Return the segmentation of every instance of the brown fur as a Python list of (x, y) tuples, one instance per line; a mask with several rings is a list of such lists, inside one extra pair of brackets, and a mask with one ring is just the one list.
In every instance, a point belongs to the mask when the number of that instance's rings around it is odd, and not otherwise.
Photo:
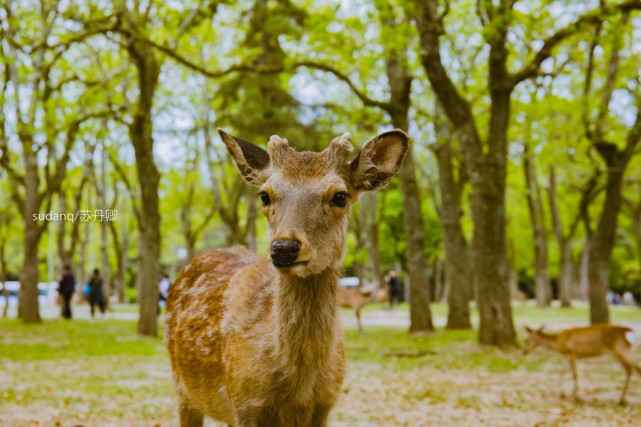
[[(408, 137), (401, 131), (386, 132), (366, 144), (368, 152), (350, 164), (347, 157), (352, 150), (348, 134), (335, 139), (322, 153), (295, 152), (284, 139), (275, 136), (270, 139), (268, 151), (220, 131), (222, 137), (245, 180), (269, 195), (270, 203), (262, 209), (268, 220), (272, 240), (297, 240), (301, 248), (295, 263), (276, 270), (268, 257), (257, 257), (241, 247), (207, 251), (194, 258), (184, 269), (169, 292), (166, 316), (166, 340), (179, 402), (180, 426), (202, 426), (204, 415), (237, 426), (325, 426), (331, 408), (337, 400), (345, 374), (345, 360), (337, 298), (337, 286), (346, 239), (349, 210), (361, 189), (377, 190), (395, 174), (407, 148)], [(333, 197), (340, 191), (350, 195), (345, 207), (332, 204)], [(364, 162), (375, 166), (364, 169), (358, 166)]]
[(366, 305), (371, 303), (388, 301), (389, 297), (387, 289), (374, 289), (366, 291), (362, 289), (351, 289), (343, 287), (338, 287), (338, 302), (341, 307), (346, 308), (351, 308), (354, 310), (357, 322), (359, 333), (363, 334), (364, 332), (361, 320), (361, 311)]
[(539, 345), (560, 353), (567, 358), (573, 376), (574, 386), (572, 397), (576, 397), (578, 392), (578, 376), (576, 368), (576, 360), (601, 355), (605, 353), (611, 353), (622, 365), (626, 372), (626, 377), (619, 403), (623, 404), (633, 369), (641, 375), (641, 365), (634, 361), (631, 355), (632, 343), (630, 338), (635, 336), (634, 332), (628, 327), (606, 324), (598, 324), (585, 327), (568, 328), (556, 334), (545, 333), (542, 327), (536, 331), (526, 327), (528, 334), (525, 344), (524, 353), (528, 354)]

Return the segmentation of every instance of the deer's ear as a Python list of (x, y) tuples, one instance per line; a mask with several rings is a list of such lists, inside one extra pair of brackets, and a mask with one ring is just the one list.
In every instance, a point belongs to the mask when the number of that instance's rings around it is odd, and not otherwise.
[(390, 131), (384, 132), (365, 143), (358, 156), (351, 164), (353, 184), (355, 189), (361, 191), (375, 191), (385, 186), (398, 171), (401, 165), (409, 146), (409, 136), (403, 131), (397, 129)]
[(530, 327), (526, 325), (527, 326), (524, 326), (525, 331), (529, 333), (532, 333), (533, 331)]
[(268, 152), (255, 144), (249, 141), (233, 136), (218, 128), (218, 132), (235, 162), (242, 176), (247, 183), (257, 186), (262, 185), (267, 179), (270, 166), (270, 158)]

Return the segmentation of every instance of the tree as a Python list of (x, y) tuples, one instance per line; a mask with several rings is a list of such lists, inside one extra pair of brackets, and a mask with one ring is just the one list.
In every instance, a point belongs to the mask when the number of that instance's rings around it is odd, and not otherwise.
[(534, 243), (535, 260), (534, 264), (535, 272), (535, 286), (537, 305), (540, 307), (546, 307), (550, 305), (552, 298), (552, 292), (549, 274), (548, 259), (548, 245), (547, 232), (545, 226), (545, 222), (542, 197), (534, 164), (534, 157), (529, 144), (526, 140), (523, 146), (524, 150), (523, 155), (523, 165), (525, 177), (526, 189), (526, 197), (532, 225), (535, 245)]
[[(588, 271), (589, 281), (590, 323), (608, 323), (610, 319), (606, 296), (609, 285), (609, 268), (617, 227), (618, 217), (622, 204), (622, 188), (626, 169), (641, 140), (641, 85), (639, 81), (638, 66), (629, 82), (637, 82), (626, 87), (633, 100), (633, 107), (637, 109), (634, 121), (625, 131), (618, 133), (614, 130), (617, 117), (611, 111), (617, 80), (621, 78), (621, 51), (623, 47), (624, 36), (629, 30), (629, 13), (626, 9), (621, 15), (619, 22), (611, 22), (611, 37), (600, 37), (604, 24), (600, 23), (595, 29), (594, 36), (589, 48), (584, 89), (584, 123), (586, 136), (606, 167), (605, 196), (596, 229), (590, 240), (590, 246)], [(595, 51), (598, 46), (610, 50), (609, 59), (603, 63), (606, 68), (603, 86), (598, 91), (598, 105), (591, 109), (591, 98), (594, 87), (594, 77), (597, 68)], [(633, 63), (638, 65), (638, 58), (632, 58)], [(625, 144), (615, 143), (620, 137)], [(618, 116), (620, 122), (625, 121)]]
[[(346, 83), (351, 90), (365, 106), (381, 109), (387, 114), (393, 127), (405, 130), (409, 129), (409, 112), (411, 104), (411, 95), (413, 76), (409, 67), (407, 43), (394, 40), (393, 35), (407, 34), (408, 28), (406, 16), (401, 9), (392, 5), (377, 4), (377, 18), (382, 29), (379, 42), (384, 48), (383, 60), (387, 83), (386, 90), (389, 98), (385, 101), (380, 101), (369, 96), (366, 91), (360, 90), (347, 73), (338, 68), (319, 61), (302, 60), (296, 61), (296, 65), (331, 73), (342, 82)], [(410, 332), (423, 332), (433, 330), (429, 293), (429, 270), (428, 261), (425, 255), (425, 240), (424, 221), (421, 209), (421, 197), (416, 178), (413, 147), (409, 151), (397, 176), (401, 184), (403, 211), (403, 220), (407, 242), (405, 257), (410, 289)]]
[[(91, 80), (82, 67), (74, 64), (75, 58), (69, 53), (72, 46), (81, 43), (102, 30), (99, 26), (88, 30), (69, 31), (65, 21), (68, 12), (60, 3), (43, 1), (37, 10), (31, 10), (29, 5), (4, 2), (2, 6), (4, 17), (0, 27), (3, 41), (0, 45), (0, 54), (4, 67), (4, 81), (1, 98), (0, 127), (0, 163), (7, 172), (11, 185), (11, 197), (21, 214), (24, 225), (24, 257), (20, 279), (19, 316), (26, 323), (40, 322), (38, 299), (38, 243), (49, 221), (38, 219), (38, 214), (43, 215), (50, 210), (54, 197), (59, 191), (66, 174), (70, 153), (82, 131), (82, 126), (86, 121), (108, 114), (92, 106)], [(62, 91), (73, 86), (77, 95), (74, 100)], [(12, 107), (12, 119), (4, 111)], [(32, 26), (33, 31), (22, 31), (26, 26)], [(25, 168), (18, 168), (21, 162)], [(47, 159), (43, 166), (42, 159)]]
[(421, 61), (430, 81), (435, 94), (445, 113), (454, 126), (464, 150), (467, 168), (473, 190), (472, 205), (474, 226), (473, 249), (474, 268), (478, 293), (478, 303), (480, 318), (479, 341), (484, 344), (499, 345), (510, 345), (516, 343), (510, 303), (510, 292), (504, 269), (506, 264), (505, 249), (505, 183), (507, 171), (507, 133), (510, 121), (511, 99), (514, 90), (520, 83), (537, 75), (544, 60), (551, 57), (556, 46), (588, 25), (602, 21), (604, 16), (623, 10), (641, 7), (641, 1), (630, 1), (585, 13), (568, 25), (555, 31), (550, 35), (536, 34), (539, 44), (538, 49), (530, 48), (534, 53), (523, 64), (519, 70), (513, 72), (508, 69), (509, 60), (514, 49), (508, 35), (518, 16), (514, 10), (514, 1), (502, 0), (496, 4), (492, 2), (477, 2), (476, 13), (482, 26), (481, 36), (487, 49), (487, 68), (486, 91), (489, 98), (488, 132), (484, 138), (479, 131), (475, 114), (472, 107), (445, 67), (441, 54), (441, 41), (447, 29), (445, 20), (451, 9), (449, 2), (442, 3), (436, 0), (422, 0), (417, 3), (416, 24), (419, 32)]
[[(131, 4), (123, 0), (113, 0), (114, 15), (96, 18), (89, 16), (80, 16), (76, 18), (88, 28), (95, 26), (96, 22), (105, 21), (109, 23), (108, 32), (121, 35), (119, 41), (124, 48), (137, 73), (137, 94), (130, 120), (121, 120), (127, 127), (130, 140), (134, 149), (141, 204), (138, 226), (140, 234), (139, 249), (140, 260), (138, 273), (140, 294), (138, 300), (140, 308), (140, 315), (138, 323), (138, 334), (146, 336), (157, 336), (157, 285), (160, 274), (160, 218), (158, 194), (160, 176), (154, 157), (153, 117), (154, 97), (157, 89), (164, 56), (159, 52), (149, 37), (156, 24), (163, 25), (162, 19), (172, 20), (172, 27), (178, 28), (175, 35), (169, 35), (164, 32), (160, 35), (171, 42), (175, 48), (181, 39), (191, 29), (199, 25), (207, 18), (213, 16), (220, 2), (214, 1), (200, 5), (181, 14), (154, 10), (161, 18), (152, 15), (152, 1), (142, 6), (138, 1)], [(177, 18), (177, 25), (173, 20)]]

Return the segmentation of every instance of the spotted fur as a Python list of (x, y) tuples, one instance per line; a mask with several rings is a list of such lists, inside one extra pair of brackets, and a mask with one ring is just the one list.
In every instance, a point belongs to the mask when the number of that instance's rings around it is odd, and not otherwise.
[[(234, 426), (325, 426), (331, 407), (336, 403), (345, 374), (345, 360), (337, 297), (337, 287), (346, 239), (349, 210), (360, 191), (378, 189), (382, 184), (379, 175), (392, 176), (398, 169), (408, 146), (408, 138), (402, 131), (390, 131), (367, 143), (370, 152), (350, 163), (348, 158), (352, 150), (348, 133), (333, 140), (328, 148), (319, 153), (295, 152), (284, 138), (273, 136), (266, 150), (220, 131), (222, 137), (245, 180), (269, 195), (271, 202), (262, 209), (268, 220), (272, 240), (296, 240), (302, 244), (297, 263), (277, 270), (268, 257), (258, 257), (241, 247), (206, 251), (194, 258), (183, 270), (169, 292), (166, 316), (166, 338), (178, 400), (181, 426), (201, 426), (205, 415)], [(348, 206), (332, 206), (331, 199), (339, 191), (350, 195)], [(358, 166), (359, 162), (374, 163), (380, 174)]]

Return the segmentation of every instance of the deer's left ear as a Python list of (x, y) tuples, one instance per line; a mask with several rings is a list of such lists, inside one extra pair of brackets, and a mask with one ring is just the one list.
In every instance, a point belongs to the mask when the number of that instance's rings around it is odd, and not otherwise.
[(353, 185), (356, 190), (361, 191), (375, 191), (385, 186), (398, 171), (409, 147), (409, 136), (401, 130), (396, 129), (394, 130), (385, 132), (377, 136), (365, 143), (358, 156), (351, 164)]
[(249, 184), (259, 186), (263, 184), (268, 177), (268, 173), (270, 165), (270, 157), (267, 151), (251, 142), (231, 135), (219, 128), (217, 130), (238, 168), (244, 180)]

